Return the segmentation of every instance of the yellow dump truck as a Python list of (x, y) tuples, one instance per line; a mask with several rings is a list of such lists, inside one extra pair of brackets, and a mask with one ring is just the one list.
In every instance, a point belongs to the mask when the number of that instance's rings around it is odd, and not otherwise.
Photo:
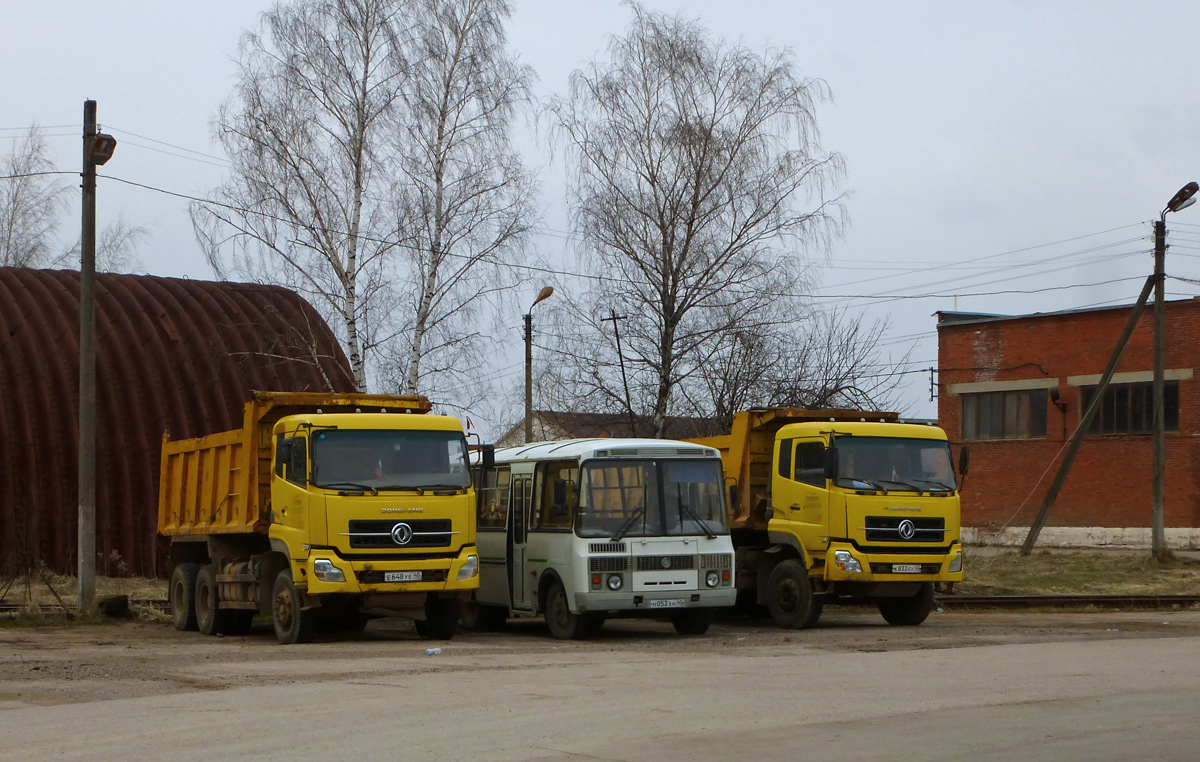
[[(766, 607), (777, 625), (789, 628), (812, 627), (827, 603), (874, 603), (889, 624), (914, 626), (924, 621), (933, 607), (935, 588), (962, 580), (959, 487), (946, 434), (938, 427), (897, 422), (897, 414), (831, 410), (755, 409), (735, 414), (731, 434), (691, 440), (720, 450), (729, 497), (739, 603), (747, 608)], [(969, 453), (964, 446), (959, 459), (959, 476), (966, 476)]]
[(280, 643), (308, 642), (322, 629), (361, 629), (372, 616), (398, 615), (413, 618), (422, 637), (451, 638), (455, 630), (459, 602), (478, 588), (475, 494), (471, 480), (465, 431), (457, 418), (430, 414), (430, 402), (419, 396), (258, 392), (245, 406), (242, 428), (195, 439), (172, 441), (164, 434), (157, 529), (171, 540), (170, 598), (174, 624), (179, 630), (198, 629), (207, 634), (232, 634), (247, 631), (255, 614), (270, 615)]

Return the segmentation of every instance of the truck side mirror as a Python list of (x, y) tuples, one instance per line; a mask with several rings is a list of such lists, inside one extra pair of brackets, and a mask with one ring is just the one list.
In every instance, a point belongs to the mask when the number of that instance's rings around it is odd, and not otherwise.
[(492, 470), (495, 466), (495, 444), (483, 444), (481, 447), (481, 465), (484, 470)]
[(838, 448), (832, 446), (825, 449), (824, 458), (824, 478), (828, 480), (835, 480), (838, 478), (839, 466)]
[(969, 446), (965, 445), (960, 449), (959, 464), (959, 472), (961, 476), (966, 476), (968, 472), (970, 451)]
[(553, 492), (553, 501), (556, 506), (565, 506), (567, 501), (567, 481), (564, 479), (556, 479), (554, 483)]
[(278, 445), (277, 462), (283, 464), (290, 464), (292, 456), (292, 439), (285, 439)]
[(729, 485), (728, 493), (729, 491), (729, 511), (736, 513), (739, 506), (739, 493), (738, 486), (735, 482)]

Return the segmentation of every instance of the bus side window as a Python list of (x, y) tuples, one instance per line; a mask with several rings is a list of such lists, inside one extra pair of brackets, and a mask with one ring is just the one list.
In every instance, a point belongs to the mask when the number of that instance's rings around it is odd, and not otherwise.
[(572, 524), (578, 497), (578, 465), (573, 461), (544, 464), (540, 482), (540, 500), (537, 508), (538, 520), (536, 525), (531, 524), (531, 528), (548, 529), (569, 529)]
[(477, 526), (478, 530), (502, 530), (506, 527), (509, 504), (511, 471), (509, 467), (505, 466), (485, 472), (486, 482), (482, 488), (483, 494), (479, 504), (479, 510)]

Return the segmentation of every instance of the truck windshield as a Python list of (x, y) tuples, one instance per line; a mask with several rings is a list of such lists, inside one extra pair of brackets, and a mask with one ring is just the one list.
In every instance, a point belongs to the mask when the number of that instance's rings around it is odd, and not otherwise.
[(417, 490), (439, 488), (465, 489), (470, 483), (466, 441), (461, 433), (451, 431), (357, 430), (315, 430), (312, 439), (313, 484), (319, 487), (379, 490)]
[(588, 462), (583, 465), (580, 477), (581, 486), (576, 530), (580, 537), (633, 537), (725, 534), (726, 527), (722, 472), (719, 462), (694, 460)]
[(839, 471), (836, 483), (841, 487), (903, 491), (950, 492), (957, 489), (948, 442), (941, 440), (854, 436), (837, 438)]

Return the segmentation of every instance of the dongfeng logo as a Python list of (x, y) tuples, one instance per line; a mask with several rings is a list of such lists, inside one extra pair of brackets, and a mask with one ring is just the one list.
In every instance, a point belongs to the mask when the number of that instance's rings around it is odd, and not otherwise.
[(410, 542), (413, 536), (413, 529), (406, 523), (397, 523), (391, 531), (391, 536), (394, 542), (398, 545), (405, 545)]
[[(916, 528), (914, 523), (908, 519), (903, 519), (898, 526), (898, 532), (901, 539), (906, 540), (911, 540), (915, 535)], [(393, 534), (396, 533), (394, 529)]]

